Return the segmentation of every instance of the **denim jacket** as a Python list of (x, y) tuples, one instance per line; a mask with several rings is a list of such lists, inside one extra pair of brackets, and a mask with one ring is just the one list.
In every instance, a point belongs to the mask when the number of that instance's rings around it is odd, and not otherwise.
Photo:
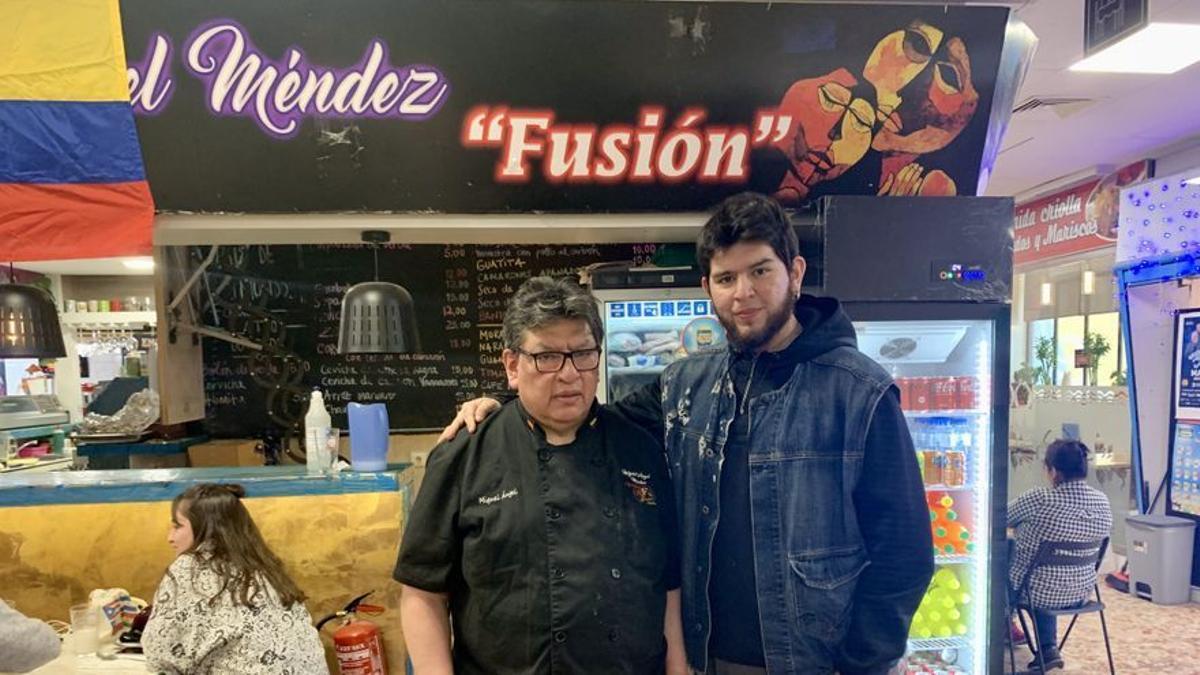
[[(749, 467), (757, 596), (766, 664), (771, 673), (882, 673), (903, 653), (910, 620), (923, 595), (933, 571), (932, 546), (927, 511), (914, 452), (890, 376), (854, 347), (853, 327), (834, 302), (835, 321), (844, 324), (841, 337), (829, 350), (799, 364), (784, 387), (756, 398), (746, 414), (762, 416), (751, 439)], [(693, 356), (668, 366), (658, 382), (661, 420), (680, 518), (683, 626), (690, 665), (701, 672), (705, 668), (711, 622), (708, 586), (718, 516), (722, 457), (736, 412), (736, 397), (729, 371), (729, 352)], [(888, 471), (899, 475), (863, 475), (873, 417), (885, 405), (901, 429), (872, 453), (887, 455)], [(618, 406), (634, 416), (645, 416), (645, 405), (623, 400)]]

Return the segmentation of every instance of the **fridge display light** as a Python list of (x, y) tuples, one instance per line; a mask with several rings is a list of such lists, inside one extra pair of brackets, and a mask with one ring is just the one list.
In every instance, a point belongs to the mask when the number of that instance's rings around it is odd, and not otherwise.
[[(995, 327), (989, 322), (953, 320), (855, 322), (862, 350), (893, 373), (923, 474), (935, 550), (936, 575), (913, 619), (908, 646), (909, 666), (929, 665), (948, 673), (979, 675), (987, 672), (991, 621), (991, 584), (1003, 582), (990, 577), (991, 538), (994, 518), (991, 511), (990, 476), (993, 469), (993, 364)], [(877, 347), (901, 348), (900, 338), (947, 332), (961, 330), (938, 360), (916, 360), (890, 358)]]
[[(982, 535), (976, 540), (974, 578), (978, 580), (988, 580), (990, 555), (991, 509), (979, 492), (975, 492), (974, 512), (976, 531)], [(976, 437), (974, 470), (979, 482), (984, 482), (982, 477), (991, 476), (992, 440), (991, 434), (993, 421), (990, 414), (976, 417)], [(988, 339), (979, 343), (976, 359), (976, 367), (979, 384), (976, 398), (979, 409), (990, 413), (992, 406), (992, 386), (990, 365), (993, 359), (989, 349), (995, 336), (989, 334)], [(993, 609), (990, 605), (991, 599), (986, 583), (976, 591), (978, 604), (974, 617), (973, 634), (980, 637), (986, 645), (989, 617)], [(983, 673), (985, 658), (978, 658), (974, 668), (976, 672)], [(1001, 583), (1000, 579), (993, 583)]]

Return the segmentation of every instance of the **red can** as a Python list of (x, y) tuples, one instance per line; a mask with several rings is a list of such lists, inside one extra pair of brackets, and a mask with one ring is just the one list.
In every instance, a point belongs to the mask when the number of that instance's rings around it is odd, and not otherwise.
[(932, 402), (932, 409), (937, 410), (954, 410), (957, 404), (957, 391), (956, 378), (952, 377), (937, 377), (931, 378)]
[(915, 378), (909, 378), (910, 399), (911, 403), (909, 409), (915, 411), (929, 411), (931, 402), (930, 391), (930, 378), (920, 377)]
[(976, 377), (972, 376), (965, 376), (956, 378), (957, 398), (957, 408), (964, 410), (975, 410), (977, 403), (977, 397), (978, 381)]

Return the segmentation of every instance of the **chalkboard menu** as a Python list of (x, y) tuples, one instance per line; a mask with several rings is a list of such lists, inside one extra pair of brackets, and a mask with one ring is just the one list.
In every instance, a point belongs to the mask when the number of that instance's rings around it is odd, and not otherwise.
[[(445, 425), (458, 402), (508, 388), (499, 358), (502, 350), (501, 325), (507, 301), (524, 280), (537, 275), (575, 277), (580, 268), (600, 262), (648, 263), (661, 246), (654, 244), (608, 244), (600, 245), (382, 245), (377, 250), (361, 245), (221, 246), (201, 285), (201, 321), (265, 347), (260, 351), (209, 337), (203, 339), (207, 423), (209, 433), (220, 438), (279, 434), (302, 423), (310, 390), (320, 386), (336, 427), (346, 429), (346, 406), (351, 402), (387, 404), (390, 426), (395, 430), (430, 430)], [(338, 355), (341, 298), (352, 284), (373, 280), (377, 254), (378, 280), (401, 284), (414, 297), (421, 353)], [(197, 263), (208, 255), (210, 247), (192, 247), (188, 258)]]

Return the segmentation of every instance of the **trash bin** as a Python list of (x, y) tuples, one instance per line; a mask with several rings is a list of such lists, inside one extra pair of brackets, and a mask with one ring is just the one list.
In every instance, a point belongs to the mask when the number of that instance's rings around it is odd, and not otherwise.
[(1151, 600), (1157, 604), (1167, 605), (1184, 603), (1190, 601), (1190, 582), (1192, 563), (1195, 522), (1185, 518), (1161, 515), (1137, 515), (1127, 517), (1126, 529), (1130, 594)]

